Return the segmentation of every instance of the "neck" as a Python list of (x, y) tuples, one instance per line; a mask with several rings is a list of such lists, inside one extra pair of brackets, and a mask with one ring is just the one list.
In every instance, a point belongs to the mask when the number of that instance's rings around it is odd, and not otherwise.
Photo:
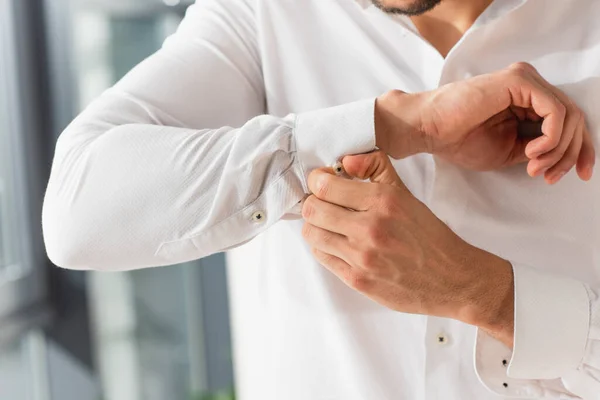
[(451, 49), (484, 11), (491, 4), (493, 0), (443, 0), (437, 7), (426, 13), (418, 16), (410, 17), (422, 36), (432, 44), (445, 57)]

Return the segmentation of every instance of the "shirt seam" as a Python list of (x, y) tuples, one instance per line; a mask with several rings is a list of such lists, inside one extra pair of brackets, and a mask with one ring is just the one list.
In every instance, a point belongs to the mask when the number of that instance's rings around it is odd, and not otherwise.
[(298, 145), (297, 138), (298, 120), (299, 116), (295, 115), (293, 120), (292, 133), (292, 138), (294, 145), (294, 152), (301, 171), (301, 175), (300, 179), (305, 193), (310, 193), (307, 182), (306, 177), (306, 169), (303, 162), (299, 156), (298, 150), (299, 146)]

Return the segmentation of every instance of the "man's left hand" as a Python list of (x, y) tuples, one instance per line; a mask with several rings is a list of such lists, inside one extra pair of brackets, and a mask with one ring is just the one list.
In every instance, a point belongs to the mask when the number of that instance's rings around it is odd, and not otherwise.
[(422, 203), (414, 197), (402, 182), (385, 153), (379, 152), (347, 157), (342, 161), (347, 175), (372, 182), (355, 181), (334, 175), (330, 169), (319, 169), (309, 175), (309, 188), (313, 194), (303, 204), (303, 216), (306, 222), (303, 229), (303, 236), (310, 245), (317, 260), (351, 287), (387, 307), (402, 312), (453, 318), (482, 328), (506, 344), (512, 347), (514, 298), (512, 268), (509, 262), (468, 244), (441, 221)]

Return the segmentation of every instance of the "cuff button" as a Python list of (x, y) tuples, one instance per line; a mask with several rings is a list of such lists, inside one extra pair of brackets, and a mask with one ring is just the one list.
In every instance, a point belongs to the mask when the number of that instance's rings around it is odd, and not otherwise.
[(332, 167), (336, 175), (342, 175), (344, 172), (344, 170), (342, 162), (336, 162)]
[(257, 223), (261, 223), (265, 221), (266, 219), (266, 213), (263, 211), (256, 211), (252, 216), (252, 218), (253, 222)]

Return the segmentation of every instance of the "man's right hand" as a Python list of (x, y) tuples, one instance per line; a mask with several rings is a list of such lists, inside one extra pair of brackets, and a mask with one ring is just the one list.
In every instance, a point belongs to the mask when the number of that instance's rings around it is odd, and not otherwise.
[[(532, 177), (544, 174), (547, 182), (553, 185), (576, 165), (579, 177), (585, 181), (591, 178), (595, 160), (595, 152), (583, 113), (568, 96), (542, 78), (532, 65), (524, 63), (517, 63), (503, 70), (443, 86), (434, 91), (412, 94), (396, 91), (389, 92), (377, 99), (375, 117), (377, 146), (395, 158), (402, 158), (419, 153), (428, 153), (436, 155), (464, 168), (483, 171), (497, 169), (528, 161), (528, 172)], [(517, 128), (520, 120), (542, 121), (542, 136), (532, 139), (519, 137)]]

